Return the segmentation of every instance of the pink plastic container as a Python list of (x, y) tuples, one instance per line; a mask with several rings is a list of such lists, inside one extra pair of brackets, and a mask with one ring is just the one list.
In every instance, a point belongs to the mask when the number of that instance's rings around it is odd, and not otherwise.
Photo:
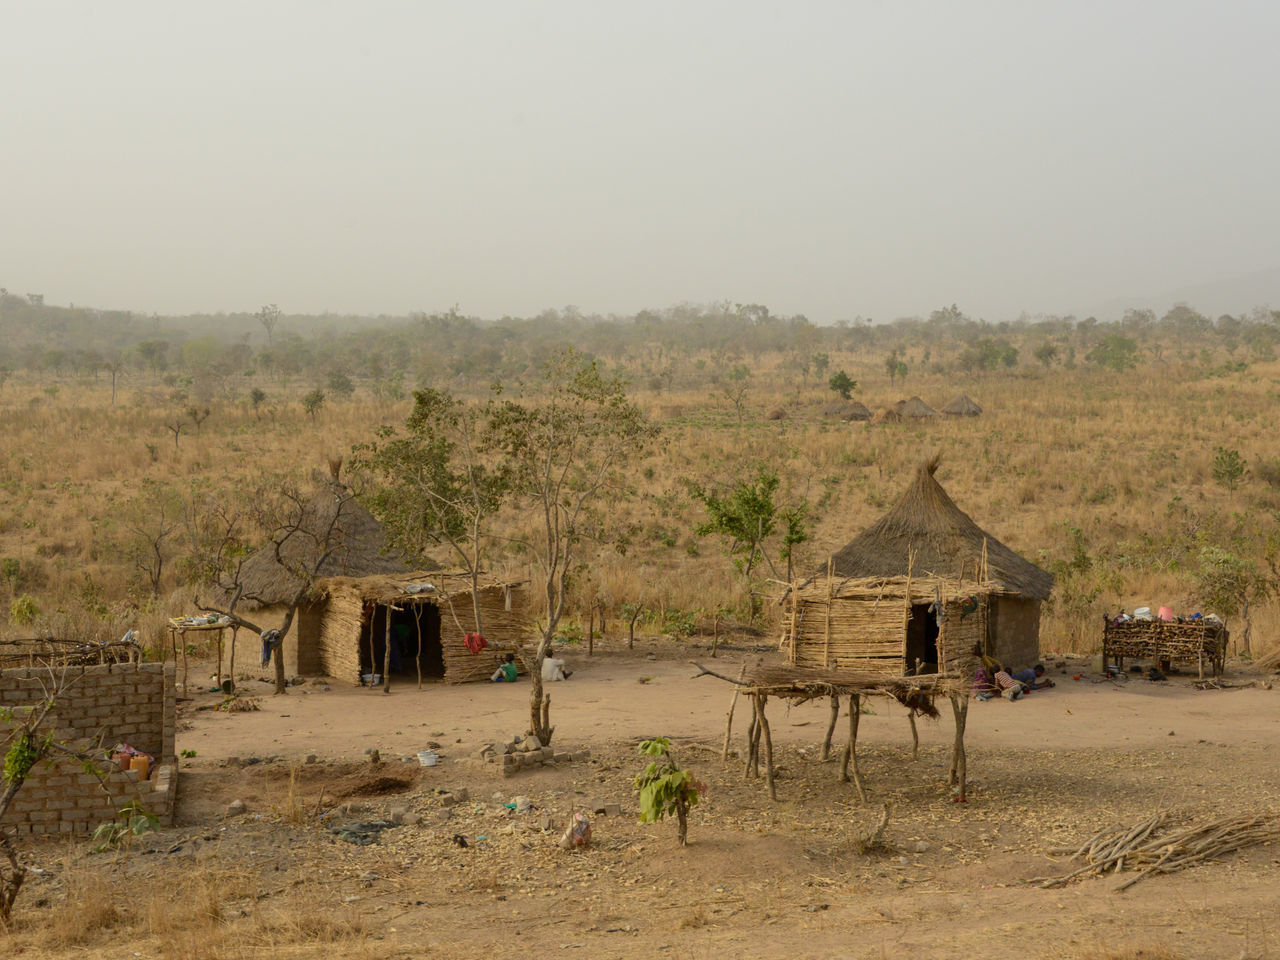
[(1172, 622), (1174, 619), (1172, 608), (1166, 605), (1167, 606), (1161, 606), (1158, 610), (1158, 616), (1160, 620), (1167, 622)]

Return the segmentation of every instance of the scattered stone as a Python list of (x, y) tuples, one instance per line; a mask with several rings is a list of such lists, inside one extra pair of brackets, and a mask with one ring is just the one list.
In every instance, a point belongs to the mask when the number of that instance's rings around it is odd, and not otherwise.
[(414, 826), (418, 825), (422, 822), (422, 818), (421, 814), (413, 813), (408, 813), (403, 816), (402, 824)]
[(336, 834), (345, 841), (357, 845), (370, 845), (379, 841), (382, 831), (394, 825), (388, 821), (378, 820), (380, 821), (353, 821), (331, 828), (331, 832)]
[(928, 851), (928, 844), (924, 841), (916, 841), (912, 847), (913, 852), (920, 854)]
[(565, 752), (561, 752), (559, 753), (555, 753), (552, 758), (554, 762), (563, 763), (571, 762), (572, 758), (572, 754)]
[(317, 755), (313, 754), (309, 754), (305, 759), (305, 764), (316, 764), (318, 761)]
[(591, 799), (586, 805), (587, 811), (593, 814), (604, 814), (606, 805), (602, 800), (596, 799)]
[(620, 803), (605, 803), (601, 811), (605, 816), (620, 817), (622, 812)]
[(398, 824), (404, 823), (409, 811), (407, 807), (395, 807), (390, 812), (390, 818), (393, 823)]
[(518, 814), (524, 814), (529, 813), (532, 809), (532, 804), (527, 796), (518, 796), (514, 798), (515, 806), (515, 812)]
[(522, 743), (522, 750), (527, 753), (541, 750), (542, 745), (539, 739), (534, 735), (530, 734)]
[(381, 760), (379, 750), (375, 749), (369, 752), (370, 762), (372, 764), (380, 764)]
[(538, 825), (540, 830), (545, 832), (550, 830), (554, 824), (550, 813), (544, 811), (540, 816)]
[(357, 801), (353, 801), (346, 804), (342, 809), (348, 814), (356, 814), (363, 813), (366, 809), (363, 803)]
[(243, 800), (235, 799), (227, 806), (227, 816), (236, 816), (246, 812), (247, 806)]
[(460, 802), (464, 802), (470, 800), (469, 789), (465, 788), (458, 788), (452, 791), (454, 797)]
[(441, 805), (445, 807), (449, 807), (453, 806), (459, 802), (459, 798), (454, 793), (445, 793), (440, 798)]

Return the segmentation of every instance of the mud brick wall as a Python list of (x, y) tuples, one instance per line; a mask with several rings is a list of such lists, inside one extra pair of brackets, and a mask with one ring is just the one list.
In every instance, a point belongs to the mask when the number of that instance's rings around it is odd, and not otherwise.
[[(175, 705), (174, 664), (112, 664), (65, 668), (67, 683), (57, 705), (55, 724), (60, 736), (68, 740), (86, 739), (110, 748), (118, 742), (125, 742), (154, 757), (157, 764), (174, 760)], [(38, 668), (17, 668), (0, 671), (0, 707), (34, 706), (46, 697), (41, 681), (48, 685), (50, 678), (49, 670)]]
[[(68, 668), (68, 683), (47, 720), (58, 741), (74, 751), (94, 757), (92, 772), (85, 769), (83, 761), (66, 755), (53, 755), (32, 770), (0, 825), (21, 834), (88, 834), (102, 823), (117, 818), (121, 809), (135, 802), (157, 816), (164, 825), (171, 825), (176, 791), (176, 763), (174, 759), (175, 701), (174, 664), (110, 665)], [(0, 720), (0, 741), (6, 740), (12, 728), (47, 695), (38, 680), (49, 681), (49, 673), (34, 667), (0, 671), (0, 707), (15, 709), (14, 720)], [(152, 755), (157, 763), (148, 780), (141, 779), (136, 771), (121, 771), (109, 760), (99, 758), (120, 740)]]

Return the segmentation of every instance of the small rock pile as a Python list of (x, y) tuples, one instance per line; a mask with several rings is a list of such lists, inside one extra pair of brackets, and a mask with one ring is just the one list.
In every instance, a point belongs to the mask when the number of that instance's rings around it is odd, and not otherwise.
[(509, 740), (486, 745), (479, 753), (479, 758), (484, 761), (501, 765), (504, 778), (513, 776), (520, 770), (552, 763), (582, 762), (590, 758), (590, 752), (586, 750), (575, 752), (555, 752), (551, 746), (543, 746), (538, 737), (531, 734), (526, 736), (516, 736)]

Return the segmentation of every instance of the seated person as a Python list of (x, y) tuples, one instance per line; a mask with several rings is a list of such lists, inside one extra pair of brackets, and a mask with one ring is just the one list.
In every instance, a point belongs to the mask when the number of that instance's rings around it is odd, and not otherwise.
[(987, 701), (997, 695), (998, 689), (995, 685), (990, 671), (984, 666), (977, 668), (971, 688), (971, 692), (978, 700)]
[(1046, 689), (1055, 686), (1053, 681), (1045, 677), (1045, 667), (1041, 664), (1037, 664), (1033, 667), (1010, 674), (1011, 676), (1023, 684), (1030, 690)]
[(544, 658), (542, 666), (542, 678), (544, 682), (568, 680), (572, 675), (572, 671), (565, 668), (565, 662), (562, 658), (548, 657)]
[(515, 655), (512, 653), (507, 653), (503, 661), (495, 672), (491, 677), (491, 682), (516, 682), (518, 675), (518, 671), (515, 661)]
[(1015, 679), (1007, 671), (1001, 670), (995, 673), (994, 678), (995, 685), (999, 688), (1001, 696), (1011, 701), (1015, 701), (1021, 698), (1026, 692), (1026, 688), (1023, 683)]

